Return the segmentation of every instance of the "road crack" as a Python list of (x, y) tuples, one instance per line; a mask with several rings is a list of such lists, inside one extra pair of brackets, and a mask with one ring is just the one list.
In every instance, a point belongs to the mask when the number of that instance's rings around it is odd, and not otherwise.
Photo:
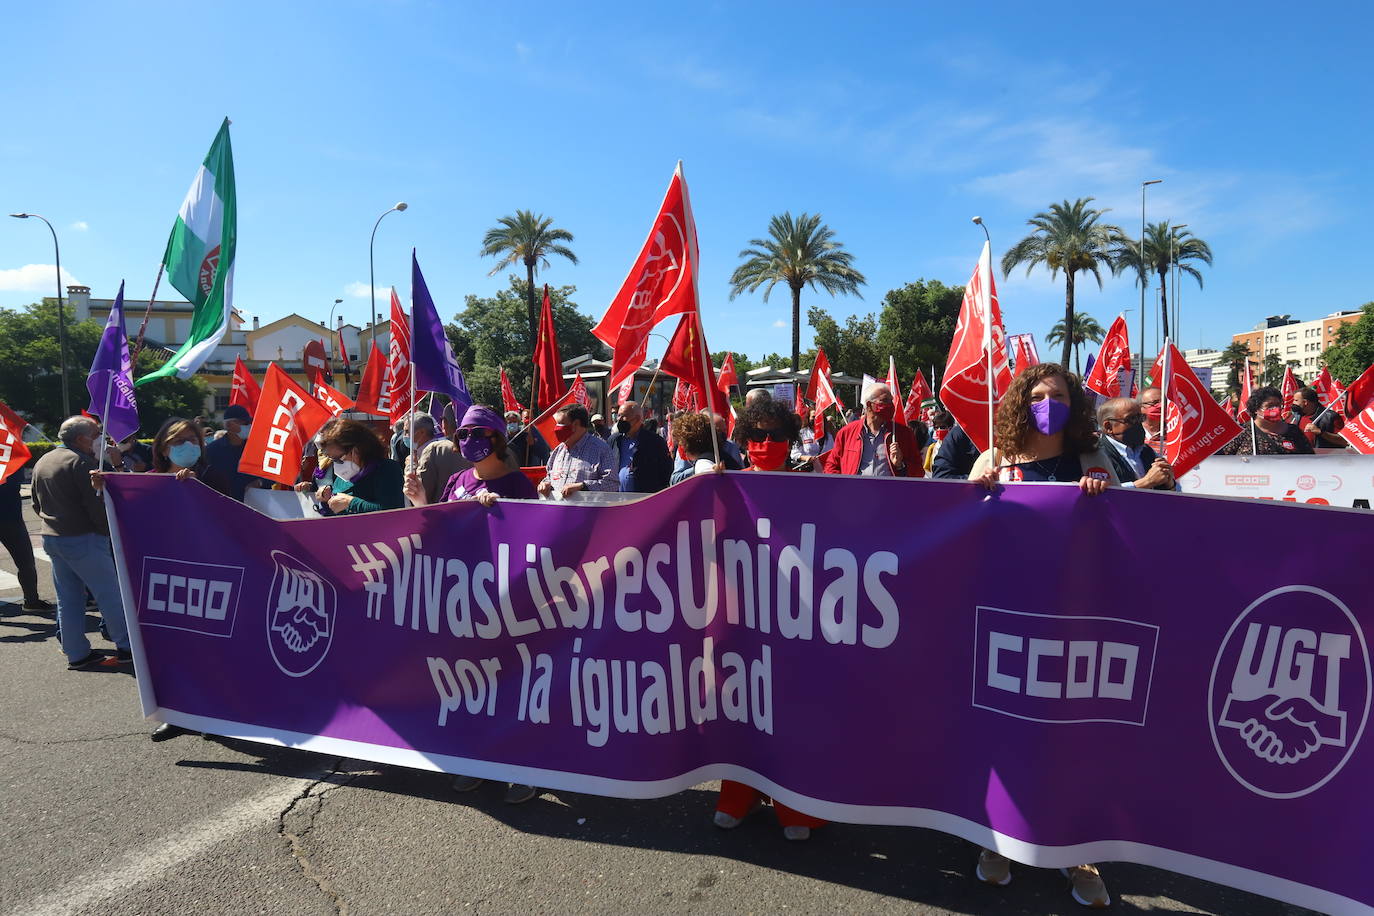
[(25, 738), (7, 734), (0, 734), (0, 740), (5, 740), (24, 745), (41, 746), (52, 746), (95, 742), (132, 737), (145, 737), (149, 734), (146, 730), (136, 732), (77, 738), (40, 740)]
[[(323, 808), (326, 796), (350, 783), (358, 774), (340, 774), (345, 758), (336, 758), (324, 776), (309, 783), (299, 794), (292, 798), (278, 816), (278, 832), (288, 852), (296, 862), (305, 876), (314, 883), (340, 916), (348, 916), (350, 910), (347, 902), (331, 881), (314, 866), (306, 856), (303, 841), (313, 830), (318, 816)], [(299, 816), (307, 819), (304, 828), (297, 831), (288, 825), (288, 820), (303, 802), (309, 805), (308, 813), (303, 807)]]

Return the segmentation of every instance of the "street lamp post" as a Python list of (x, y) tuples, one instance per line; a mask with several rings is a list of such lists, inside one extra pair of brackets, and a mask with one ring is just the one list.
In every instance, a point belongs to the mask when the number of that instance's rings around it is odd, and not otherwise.
[[(337, 297), (334, 301), (329, 313), (329, 318), (326, 326), (327, 332), (331, 337), (331, 344), (330, 349), (336, 361), (338, 358), (338, 352), (340, 344), (340, 336), (333, 324), (334, 312), (337, 307), (343, 300)], [(345, 384), (347, 384), (347, 374), (345, 371)]]
[(27, 213), (12, 213), (12, 217), (21, 219), (38, 218), (48, 226), (54, 242), (57, 281), (60, 367), (61, 379), (61, 394), (64, 419), (71, 415), (70, 400), (67, 379), (66, 339), (64, 305), (60, 263), (60, 249), (55, 231), (49, 220), (39, 214)]
[(1138, 255), (1140, 274), (1141, 295), (1140, 306), (1140, 339), (1139, 343), (1140, 363), (1139, 370), (1137, 374), (1137, 386), (1143, 390), (1143, 382), (1145, 374), (1145, 352), (1144, 348), (1146, 304), (1146, 267), (1144, 255), (1144, 243), (1146, 228), (1146, 188), (1150, 185), (1162, 183), (1162, 179), (1142, 181), (1141, 188), (1141, 232), (1138, 244)]
[(372, 231), (369, 247), (369, 289), (371, 297), (371, 309), (372, 339), (375, 344), (375, 339), (377, 319), (377, 311), (375, 299), (375, 276), (374, 255), (375, 235), (382, 219), (391, 212), (404, 212), (408, 207), (407, 202), (399, 202), (379, 216)]

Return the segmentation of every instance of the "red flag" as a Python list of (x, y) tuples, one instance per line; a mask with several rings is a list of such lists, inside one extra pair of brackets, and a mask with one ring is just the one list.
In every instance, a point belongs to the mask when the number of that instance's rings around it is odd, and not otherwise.
[(933, 398), (933, 393), (919, 368), (912, 384), (906, 404), (906, 413), (908, 417), (920, 417), (924, 420), (924, 415), (923, 405), (925, 401)]
[(354, 401), (321, 380), (317, 377), (312, 388), (313, 397), (330, 412), (331, 416), (337, 416), (346, 410), (352, 409), (355, 405)]
[(609, 385), (613, 387), (644, 364), (649, 333), (659, 321), (672, 315), (696, 311), (695, 272), (698, 258), (695, 228), (687, 188), (679, 161), (649, 235), (622, 286), (593, 333), (614, 350)]
[(371, 347), (365, 370), (359, 386), (357, 399), (354, 406), (357, 411), (376, 416), (390, 417), (390, 413), (387, 389), (388, 364), (374, 340)]
[(1333, 378), (1328, 366), (1323, 366), (1311, 386), (1317, 392), (1322, 405), (1335, 409), (1337, 402), (1344, 392), (1338, 381)]
[(1220, 405), (1227, 415), (1234, 418), (1235, 412), (1230, 394), (1224, 400), (1220, 402)]
[(545, 285), (539, 329), (539, 335), (535, 346), (533, 359), (538, 378), (538, 389), (535, 398), (536, 405), (543, 406), (556, 402), (567, 390), (562, 373), (562, 363), (555, 331), (551, 302), (547, 285)]
[(890, 354), (889, 361), (889, 373), (886, 382), (893, 399), (895, 413), (894, 415), (896, 422), (902, 425), (906, 425), (908, 418), (901, 397), (901, 391), (895, 367), (895, 358)]
[[(660, 371), (674, 376), (698, 391), (698, 400), (704, 397), (700, 392), (718, 387), (713, 367), (708, 358), (703, 361), (703, 353), (709, 352), (705, 346), (697, 312), (691, 312), (683, 315), (666, 349), (659, 366)], [(675, 405), (679, 395), (675, 393), (674, 397)]]
[(1011, 376), (1007, 358), (1003, 324), (992, 272), (990, 244), (985, 242), (977, 267), (965, 291), (941, 387), (941, 401), (980, 451), (990, 448), (992, 436), (989, 426), (989, 408), (988, 349), (990, 345), (993, 378), (991, 407), (993, 412), (1010, 384)]
[(262, 411), (256, 417), (239, 463), (239, 472), (270, 479), (286, 485), (294, 484), (299, 473), (304, 447), (330, 418), (330, 412), (273, 363), (269, 365), (263, 385), (261, 401)]
[(236, 361), (232, 377), (231, 386), (230, 405), (238, 404), (247, 408), (250, 413), (255, 413), (260, 396), (260, 388), (248, 369), (241, 356), (236, 356)]
[(1301, 388), (1301, 382), (1294, 374), (1291, 366), (1285, 368), (1285, 372), (1282, 382), (1281, 392), (1282, 400), (1282, 408), (1285, 416), (1290, 412), (1296, 392)]
[(814, 422), (818, 437), (824, 437), (824, 411), (832, 406), (839, 407), (843, 406), (835, 394), (830, 380), (831, 368), (828, 358), (822, 348), (818, 348), (817, 355), (808, 378), (806, 398), (814, 402)]
[(1125, 397), (1121, 383), (1123, 372), (1131, 371), (1132, 363), (1127, 325), (1123, 315), (1119, 315), (1110, 327), (1092, 369), (1084, 380), (1084, 386), (1105, 398)]
[(323, 341), (316, 339), (306, 344), (303, 353), (304, 374), (312, 385), (318, 377), (328, 381), (332, 381), (332, 375), (328, 358), (326, 355)]
[(1332, 407), (1348, 418), (1339, 433), (1358, 451), (1365, 454), (1374, 454), (1374, 366), (1370, 366), (1345, 390), (1342, 401)]
[[(537, 428), (548, 444), (552, 447), (557, 447), (555, 414), (563, 407), (574, 402), (577, 381), (575, 380), (574, 387), (569, 387), (561, 397), (552, 404), (545, 408), (532, 424)], [(580, 372), (576, 378), (580, 381)]]
[(633, 400), (633, 390), (635, 378), (634, 373), (626, 376), (618, 391), (618, 405), (626, 403)]
[(575, 377), (574, 383), (569, 390), (572, 401), (590, 410), (592, 403), (585, 384), (585, 383), (579, 371)]
[(1241, 388), (1239, 400), (1237, 407), (1237, 422), (1245, 423), (1251, 420), (1248, 410), (1248, 403), (1254, 387), (1254, 375), (1252, 366), (1247, 358), (1240, 374), (1241, 378)]
[(31, 457), (31, 452), (22, 440), (22, 435), (27, 424), (7, 405), (0, 401), (0, 483), (4, 482), (14, 473), (22, 468)]
[(501, 391), (503, 403), (503, 411), (508, 413), (513, 411), (518, 412), (523, 411), (523, 405), (520, 404), (504, 367), (500, 367), (500, 377)]
[(351, 371), (351, 363), (344, 339), (342, 325), (336, 329), (336, 338), (337, 356), (341, 357), (344, 368), (346, 374)]
[(1032, 334), (1016, 334), (1007, 336), (1008, 343), (1018, 376), (1025, 368), (1041, 363), (1036, 343)]
[(1202, 385), (1175, 345), (1171, 341), (1161, 355), (1167, 400), (1164, 419), (1163, 453), (1172, 466), (1175, 477), (1181, 477), (1241, 433), (1241, 428), (1214, 399), (1206, 387)]
[(409, 413), (412, 409), (411, 396), (412, 367), (410, 362), (411, 332), (408, 316), (403, 308), (394, 288), (391, 290), (391, 315), (387, 386), (386, 391), (389, 410), (389, 421), (394, 424)]
[(692, 387), (690, 383), (682, 380), (678, 380), (675, 385), (671, 399), (671, 405), (674, 410), (687, 410), (690, 404), (690, 391)]
[(739, 378), (735, 366), (732, 353), (728, 352), (718, 373), (717, 382), (727, 404), (730, 396), (730, 388), (740, 386)]

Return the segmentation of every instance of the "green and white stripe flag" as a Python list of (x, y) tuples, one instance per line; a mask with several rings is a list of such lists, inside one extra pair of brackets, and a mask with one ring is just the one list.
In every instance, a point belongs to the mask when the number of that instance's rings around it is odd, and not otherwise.
[(217, 347), (227, 330), (232, 306), (232, 284), (236, 242), (236, 198), (229, 130), (230, 122), (226, 117), (183, 202), (167, 246), (163, 262), (170, 284), (194, 305), (189, 337), (163, 366), (136, 381), (136, 385), (167, 375), (189, 379)]

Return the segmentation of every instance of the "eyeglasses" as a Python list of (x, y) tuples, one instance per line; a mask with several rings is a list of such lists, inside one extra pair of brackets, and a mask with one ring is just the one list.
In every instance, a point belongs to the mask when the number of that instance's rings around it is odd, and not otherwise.
[(493, 431), (485, 427), (461, 427), (455, 431), (455, 437), (460, 441), (465, 440), (471, 436), (475, 436), (481, 438), (490, 438), (494, 435)]
[(1109, 422), (1119, 423), (1125, 425), (1136, 425), (1143, 424), (1146, 418), (1144, 414), (1138, 413), (1122, 418), (1109, 418)]
[(760, 443), (766, 440), (774, 442), (787, 442), (789, 438), (785, 432), (780, 430), (770, 430), (754, 429), (749, 432), (747, 437), (751, 442)]

